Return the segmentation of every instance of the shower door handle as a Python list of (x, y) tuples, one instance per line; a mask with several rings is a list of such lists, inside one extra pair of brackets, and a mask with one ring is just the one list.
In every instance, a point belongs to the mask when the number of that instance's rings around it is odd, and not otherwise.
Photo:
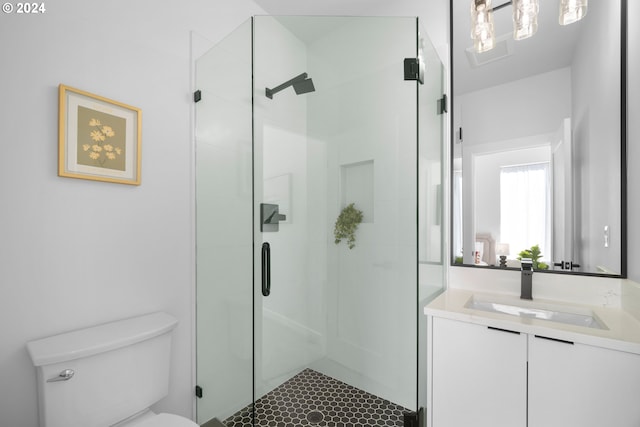
[(271, 277), (270, 270), (271, 266), (270, 253), (270, 245), (267, 241), (262, 244), (262, 294), (266, 297), (270, 295), (271, 283)]

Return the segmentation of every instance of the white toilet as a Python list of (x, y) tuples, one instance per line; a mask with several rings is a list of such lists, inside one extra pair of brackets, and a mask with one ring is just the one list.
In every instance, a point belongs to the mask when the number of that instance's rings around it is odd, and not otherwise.
[(148, 408), (168, 394), (171, 340), (171, 332), (177, 324), (177, 319), (165, 313), (159, 312), (58, 335), (27, 343), (27, 349), (37, 370), (38, 394), (40, 427), (198, 427), (195, 423), (183, 417), (165, 413), (155, 414)]

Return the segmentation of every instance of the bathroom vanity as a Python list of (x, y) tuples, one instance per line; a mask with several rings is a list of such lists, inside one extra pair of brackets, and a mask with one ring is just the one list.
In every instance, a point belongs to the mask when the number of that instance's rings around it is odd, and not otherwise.
[(640, 425), (640, 323), (622, 309), (579, 305), (543, 300), (524, 301), (515, 296), (479, 293), (451, 288), (441, 295), (424, 309), (428, 319), (429, 348), (428, 373), (429, 380), (428, 427), (483, 426), (575, 427), (603, 426), (630, 427)]
[[(451, 0), (451, 157), (451, 263), (448, 290), (424, 308), (427, 315), (428, 377), (427, 426), (432, 427), (602, 427), (640, 427), (640, 319), (618, 308), (589, 306), (543, 300), (539, 296), (586, 303), (618, 297), (634, 308), (638, 299), (615, 289), (627, 275), (626, 155), (627, 143), (627, 0), (591, 1), (588, 16), (575, 25), (558, 25), (558, 9), (547, 3), (539, 6), (540, 32), (526, 41), (514, 40), (510, 33), (515, 2), (501, 2), (497, 7), (478, 0), (471, 5), (489, 7), (498, 49), (483, 57), (471, 45), (468, 31), (474, 19), (469, 16), (469, 1)], [(531, 302), (512, 295), (512, 281), (524, 252), (534, 253), (548, 265), (534, 268), (551, 274), (539, 274)], [(531, 275), (521, 283), (521, 296), (531, 298)], [(481, 293), (491, 289), (510, 289), (504, 294)], [(528, 187), (534, 181), (541, 187)], [(539, 171), (539, 178), (530, 180)]]

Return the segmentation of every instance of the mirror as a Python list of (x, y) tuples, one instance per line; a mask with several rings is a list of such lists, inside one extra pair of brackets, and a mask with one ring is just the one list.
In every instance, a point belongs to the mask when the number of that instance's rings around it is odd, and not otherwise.
[(513, 40), (513, 7), (508, 0), (493, 0), (495, 48), (483, 53), (476, 53), (471, 37), (471, 0), (451, 0), (452, 26), (452, 196), (452, 264), (501, 268), (519, 268), (518, 258), (523, 250), (539, 254), (537, 268), (544, 271), (624, 277), (626, 273), (625, 169), (626, 125), (626, 0), (590, 0), (586, 17), (569, 25), (559, 25), (559, 0), (539, 0), (538, 31), (524, 40)]

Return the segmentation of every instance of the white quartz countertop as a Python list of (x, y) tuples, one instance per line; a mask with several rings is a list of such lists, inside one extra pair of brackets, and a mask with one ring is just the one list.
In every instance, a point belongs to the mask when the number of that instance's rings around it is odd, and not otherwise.
[[(454, 289), (449, 289), (425, 307), (424, 311), (426, 315), (444, 318), (505, 329), (557, 339), (622, 351), (640, 354), (640, 322), (622, 309), (594, 306), (589, 306), (549, 300), (535, 299), (531, 301), (521, 301), (518, 296), (499, 294), (494, 294)], [(548, 306), (561, 307), (565, 308), (569, 311), (582, 312), (591, 312), (596, 315), (606, 328), (599, 329), (556, 322), (546, 320), (478, 310), (465, 307), (469, 301), (474, 298), (518, 306), (527, 305), (544, 308)]]

